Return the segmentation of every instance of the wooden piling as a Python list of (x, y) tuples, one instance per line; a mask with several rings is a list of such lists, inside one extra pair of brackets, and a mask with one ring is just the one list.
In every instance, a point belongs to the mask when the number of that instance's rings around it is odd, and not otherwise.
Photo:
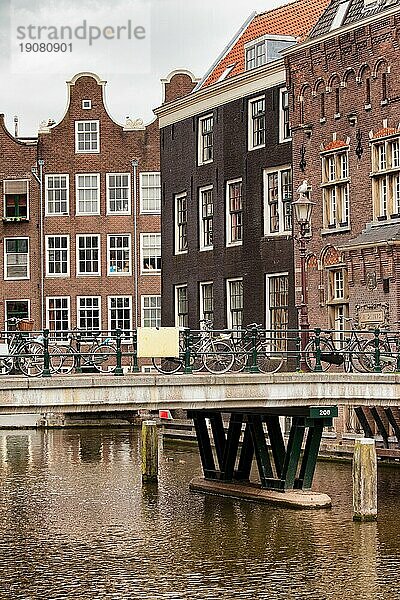
[(142, 478), (142, 482), (157, 482), (158, 476), (158, 438), (157, 425), (156, 421), (150, 420), (142, 421), (141, 440)]
[(353, 467), (353, 520), (358, 521), (373, 521), (377, 519), (377, 460), (374, 440), (369, 438), (355, 440), (354, 450)]

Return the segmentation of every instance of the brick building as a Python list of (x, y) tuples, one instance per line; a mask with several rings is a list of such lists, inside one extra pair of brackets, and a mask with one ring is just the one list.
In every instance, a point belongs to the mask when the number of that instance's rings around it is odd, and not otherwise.
[[(286, 52), (287, 83), (290, 94), (294, 180), (299, 182), (306, 179), (312, 187), (312, 199), (315, 203), (312, 219), (312, 234), (308, 243), (308, 283), (310, 324), (339, 329), (344, 325), (341, 316), (349, 316), (362, 327), (388, 323), (397, 329), (400, 318), (400, 129), (399, 123), (400, 91), (400, 69), (399, 56), (400, 14), (398, 3), (391, 0), (376, 2), (369, 0), (332, 0), (307, 40)], [(299, 258), (296, 252), (296, 263), (299, 268)]]
[[(161, 258), (160, 221), (159, 127), (156, 120), (146, 127), (141, 120), (127, 119), (125, 127), (114, 122), (107, 111), (104, 95), (105, 82), (92, 73), (80, 73), (68, 82), (68, 102), (64, 116), (59, 123), (49, 122), (41, 125), (37, 139), (27, 140), (16, 139), (5, 129), (3, 116), (0, 122), (0, 186), (4, 201), (2, 227), (3, 254), (0, 260), (3, 277), (1, 289), (0, 322), (5, 323), (10, 316), (29, 317), (34, 319), (37, 330), (46, 325), (52, 330), (62, 330), (77, 326), (83, 329), (131, 329), (137, 325), (159, 325), (161, 309), (160, 286)], [(169, 87), (170, 96), (182, 94), (181, 87)]]
[(291, 213), (292, 189), (291, 146), (284, 64), (279, 52), (307, 35), (329, 0), (298, 0), (289, 5), (250, 17), (191, 93), (176, 101), (168, 102), (155, 111), (159, 118), (161, 133), (162, 209), (163, 297), (162, 320), (164, 325), (187, 325), (196, 329), (201, 319), (212, 319), (215, 328), (235, 327), (256, 321), (274, 330), (295, 326), (297, 316), (294, 305), (293, 248)]

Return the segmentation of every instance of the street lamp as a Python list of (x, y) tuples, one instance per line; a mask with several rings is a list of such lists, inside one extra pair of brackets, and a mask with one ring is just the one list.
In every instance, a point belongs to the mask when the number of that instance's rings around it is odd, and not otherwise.
[(306, 254), (307, 236), (310, 232), (310, 228), (312, 212), (315, 203), (310, 200), (311, 187), (306, 180), (298, 187), (297, 191), (299, 195), (298, 199), (292, 203), (293, 212), (299, 228), (299, 235), (298, 240), (300, 253), (301, 275), (301, 303), (299, 307), (299, 323), (301, 334), (301, 368), (304, 369), (305, 363), (305, 359), (304, 350), (308, 341), (309, 331), (308, 302), (306, 264)]

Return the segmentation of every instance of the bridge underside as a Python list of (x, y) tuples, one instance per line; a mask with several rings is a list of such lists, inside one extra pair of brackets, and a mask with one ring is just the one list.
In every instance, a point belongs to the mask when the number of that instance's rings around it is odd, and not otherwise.
[[(284, 409), (233, 411), (224, 414), (228, 419), (228, 428), (224, 426), (223, 413), (217, 410), (193, 410), (188, 412), (188, 416), (193, 419), (205, 479), (227, 482), (249, 482), (252, 463), (255, 457), (261, 488), (280, 491), (293, 490), (307, 490), (311, 488), (323, 430), (324, 427), (332, 426), (332, 418), (310, 417), (310, 408), (289, 407)], [(288, 441), (285, 447), (279, 416), (292, 417)]]

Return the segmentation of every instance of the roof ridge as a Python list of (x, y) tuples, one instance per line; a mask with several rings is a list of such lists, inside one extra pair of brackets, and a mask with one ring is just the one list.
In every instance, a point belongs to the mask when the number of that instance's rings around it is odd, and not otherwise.
[(257, 17), (265, 15), (284, 9), (289, 6), (295, 4), (299, 4), (308, 0), (289, 0), (289, 1), (274, 8), (264, 11), (260, 13), (257, 13)]

